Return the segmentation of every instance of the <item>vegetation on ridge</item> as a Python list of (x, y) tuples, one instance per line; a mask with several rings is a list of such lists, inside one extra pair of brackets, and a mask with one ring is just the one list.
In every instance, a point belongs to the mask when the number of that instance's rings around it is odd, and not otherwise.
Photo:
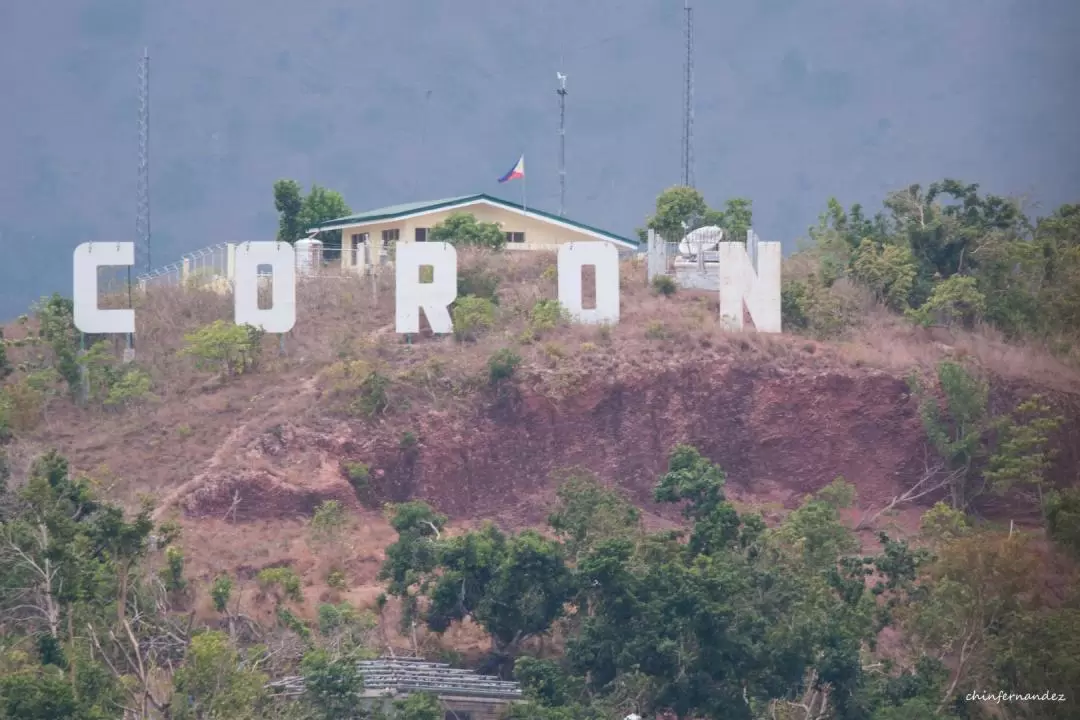
[[(969, 692), (1064, 693), (1068, 700), (1005, 703), (990, 709), (1014, 718), (1073, 717), (1080, 678), (1080, 491), (1049, 480), (1067, 425), (1051, 387), (994, 400), (1002, 377), (1069, 380), (1080, 322), (1080, 213), (1071, 205), (1031, 223), (1012, 201), (978, 193), (978, 187), (947, 181), (892, 194), (876, 217), (831, 201), (804, 250), (784, 262), (784, 318), (787, 337), (725, 334), (710, 299), (662, 282), (648, 286), (640, 263), (623, 263), (623, 320), (618, 327), (573, 327), (555, 297), (554, 261), (549, 255), (499, 252), (505, 237), (462, 215), (437, 230), (462, 246), (454, 338), (433, 338), (426, 330), (406, 345), (392, 334), (392, 288), (385, 277), (299, 285), (299, 322), (279, 351), (259, 332), (230, 323), (230, 298), (204, 289), (161, 289), (134, 296), (141, 315), (135, 362), (124, 363), (113, 339), (78, 336), (66, 297), (47, 297), (0, 338), (0, 718), (378, 718), (354, 701), (363, 683), (354, 663), (396, 643), (452, 659), (462, 633), (482, 636), (488, 646), (468, 663), (522, 682), (527, 700), (507, 710), (510, 720), (595, 720), (626, 717), (870, 720), (992, 717)], [(240, 455), (229, 428), (176, 422), (175, 408), (247, 421), (266, 394), (292, 395), (286, 418), (309, 412), (390, 436), (403, 468), (425, 453), (425, 428), (405, 424), (416, 406), (444, 413), (466, 403), (509, 408), (526, 387), (557, 402), (577, 396), (593, 377), (628, 373), (651, 362), (667, 368), (693, 356), (716, 363), (738, 354), (799, 368), (875, 364), (907, 379), (928, 449), (925, 477), (884, 505), (857, 506), (860, 478), (839, 479), (769, 520), (729, 500), (724, 469), (687, 444), (665, 449), (667, 466), (653, 487), (653, 502), (683, 510), (679, 530), (646, 530), (642, 512), (611, 488), (620, 482), (571, 467), (554, 476), (555, 497), (547, 527), (461, 526), (417, 498), (382, 507), (395, 539), (384, 549), (355, 547), (365, 535), (344, 495), (318, 503), (295, 542), (312, 549), (314, 564), (286, 551), (213, 571), (189, 549), (202, 521), (169, 522), (163, 487), (122, 482), (77, 455), (48, 449), (99, 426), (116, 427), (118, 441), (167, 456), (210, 449)], [(664, 193), (648, 226), (668, 232), (715, 223), (740, 238), (751, 224), (750, 201), (732, 200), (718, 213), (687, 187)], [(341, 461), (340, 473), (363, 506), (379, 507), (383, 469), (359, 453)], [(1001, 527), (979, 515), (995, 496), (1042, 513), (1038, 523)], [(385, 709), (394, 719), (439, 720), (443, 712), (436, 698), (418, 693)], [(305, 204), (298, 187), (282, 191), (283, 239), (295, 239)], [(379, 598), (354, 594), (358, 564), (379, 564)], [(266, 419), (259, 442), (287, 455), (291, 429)], [(306, 684), (303, 697), (284, 697), (267, 683), (297, 674)], [(896, 514), (925, 502), (918, 531), (903, 532)], [(235, 504), (220, 522), (240, 526)]]

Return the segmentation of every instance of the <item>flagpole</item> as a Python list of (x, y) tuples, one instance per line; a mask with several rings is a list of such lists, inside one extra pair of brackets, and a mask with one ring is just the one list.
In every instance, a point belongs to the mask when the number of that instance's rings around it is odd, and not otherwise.
[(522, 176), (522, 200), (523, 214), (527, 212), (527, 176)]

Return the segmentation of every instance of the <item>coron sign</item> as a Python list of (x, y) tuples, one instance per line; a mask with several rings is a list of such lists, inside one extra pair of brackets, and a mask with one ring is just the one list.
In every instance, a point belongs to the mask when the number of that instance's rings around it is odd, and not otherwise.
[[(256, 326), (269, 333), (286, 333), (294, 327), (296, 319), (296, 254), (291, 244), (273, 241), (243, 243), (237, 247), (234, 276), (234, 323)], [(405, 243), (397, 245), (395, 263), (396, 289), (396, 332), (403, 334), (419, 333), (421, 308), (435, 334), (448, 334), (454, 331), (449, 307), (457, 297), (457, 251), (450, 243)], [(780, 243), (759, 243), (757, 272), (742, 243), (724, 242), (719, 244), (720, 315), (731, 328), (742, 328), (744, 302), (758, 332), (781, 332)], [(620, 309), (618, 250), (611, 244), (599, 240), (564, 244), (558, 250), (558, 300), (574, 321), (587, 324), (618, 324)], [(77, 329), (88, 334), (132, 334), (136, 333), (134, 309), (101, 309), (98, 304), (98, 268), (104, 266), (129, 266), (134, 264), (134, 243), (83, 243), (74, 250), (74, 322)], [(258, 307), (259, 266), (272, 267), (272, 306), (264, 310)], [(592, 309), (583, 308), (581, 269), (587, 266), (595, 267), (596, 303)], [(420, 267), (432, 267), (431, 282), (420, 283)]]

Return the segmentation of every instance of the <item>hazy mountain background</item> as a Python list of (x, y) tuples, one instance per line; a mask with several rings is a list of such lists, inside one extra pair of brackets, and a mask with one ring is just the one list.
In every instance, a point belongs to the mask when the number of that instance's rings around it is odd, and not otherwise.
[[(355, 210), (485, 190), (517, 200), (521, 187), (494, 182), (525, 152), (529, 204), (554, 211), (558, 206), (556, 70), (568, 73), (567, 215), (626, 235), (643, 222), (658, 192), (679, 181), (683, 13), (678, 0), (0, 0), (0, 317), (12, 317), (43, 293), (70, 292), (71, 250), (80, 241), (132, 240), (134, 231), (137, 135), (137, 61), (146, 45), (152, 54), (152, 184), (154, 266), (174, 262), (183, 252), (218, 242), (272, 238), (277, 227), (270, 185), (282, 176), (339, 189)], [(700, 0), (696, 1), (696, 181), (712, 204), (734, 195), (752, 197), (759, 234), (792, 246), (832, 196), (876, 205), (889, 189), (952, 175), (998, 193), (1025, 193), (1045, 208), (1080, 199), (1080, 161), (1075, 84), (1080, 74), (1080, 3), (1075, 0)]]

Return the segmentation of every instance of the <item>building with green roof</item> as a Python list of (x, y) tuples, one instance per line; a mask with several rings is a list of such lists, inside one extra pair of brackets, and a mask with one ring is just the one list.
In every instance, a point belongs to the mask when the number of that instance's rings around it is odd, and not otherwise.
[(387, 247), (396, 242), (425, 242), (430, 229), (453, 214), (462, 212), (472, 214), (478, 221), (497, 223), (506, 234), (508, 250), (554, 250), (567, 243), (599, 240), (612, 243), (622, 252), (636, 252), (640, 243), (635, 240), (547, 212), (484, 194), (476, 194), (431, 201), (408, 203), (376, 209), (328, 221), (308, 230), (315, 233), (339, 229), (342, 234), (342, 268), (361, 267), (385, 261)]

